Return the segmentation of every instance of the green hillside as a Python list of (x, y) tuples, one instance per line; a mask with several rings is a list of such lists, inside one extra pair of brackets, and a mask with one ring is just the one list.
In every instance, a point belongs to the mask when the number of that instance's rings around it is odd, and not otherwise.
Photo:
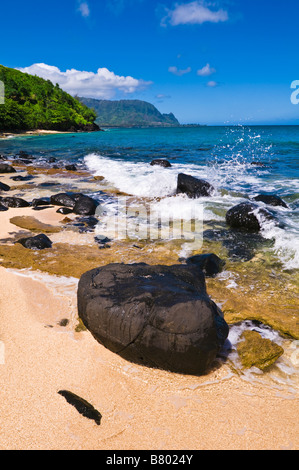
[(62, 131), (90, 131), (99, 129), (95, 122), (96, 117), (95, 113), (77, 100), (61, 89), (57, 84), (55, 85), (50, 81), (9, 68), (0, 65), (0, 80), (4, 83), (5, 91), (5, 100), (4, 104), (0, 104), (0, 131), (22, 131), (38, 129)]
[(101, 100), (86, 98), (78, 98), (82, 103), (95, 110), (97, 117), (96, 122), (99, 126), (106, 127), (161, 127), (178, 126), (180, 125), (178, 121), (172, 113), (168, 114), (161, 114), (155, 106), (147, 102), (138, 100), (121, 100), (117, 101)]

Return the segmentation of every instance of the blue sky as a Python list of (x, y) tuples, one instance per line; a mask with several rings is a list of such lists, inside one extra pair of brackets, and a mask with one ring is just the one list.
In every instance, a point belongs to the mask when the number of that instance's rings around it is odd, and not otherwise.
[(61, 87), (74, 94), (105, 99), (139, 99), (151, 102), (162, 112), (173, 112), (181, 123), (226, 124), (299, 124), (299, 104), (291, 103), (292, 82), (299, 79), (299, 0), (293, 0), (159, 0), (51, 0), (51, 2), (10, 0), (1, 3), (0, 63), (48, 78), (59, 83)]

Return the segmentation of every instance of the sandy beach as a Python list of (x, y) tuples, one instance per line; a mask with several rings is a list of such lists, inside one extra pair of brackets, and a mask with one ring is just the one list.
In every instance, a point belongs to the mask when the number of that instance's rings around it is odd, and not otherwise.
[[(76, 301), (77, 278), (61, 278), (28, 270), (13, 270), (0, 268), (1, 284), (0, 303), (1, 307), (0, 336), (2, 353), (0, 371), (1, 449), (34, 450), (197, 450), (281, 450), (286, 449), (295, 450), (299, 448), (297, 418), (299, 409), (298, 393), (285, 387), (278, 387), (265, 383), (253, 383), (233, 373), (228, 365), (224, 364), (204, 376), (187, 376), (149, 368), (130, 363), (101, 346), (88, 331), (75, 331), (78, 324)], [(68, 390), (87, 400), (102, 414), (101, 426), (83, 416), (57, 392), (62, 389)], [(17, 229), (9, 221), (19, 209), (11, 209), (1, 214), (1, 240)], [(53, 208), (33, 214), (43, 223), (56, 224), (62, 216)], [(32, 214), (32, 208), (24, 208), (21, 215)]]

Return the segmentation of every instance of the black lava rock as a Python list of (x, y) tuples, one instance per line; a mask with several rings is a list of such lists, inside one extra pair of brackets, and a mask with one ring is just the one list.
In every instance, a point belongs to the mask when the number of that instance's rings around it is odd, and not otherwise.
[(193, 198), (204, 197), (209, 196), (213, 193), (214, 189), (212, 185), (208, 182), (204, 180), (195, 178), (195, 177), (188, 175), (182, 174), (178, 174), (177, 189), (177, 193), (183, 193), (188, 195), (188, 197)]
[(32, 207), (35, 208), (39, 206), (49, 206), (50, 202), (50, 198), (35, 198), (37, 199), (33, 199), (32, 203)]
[(77, 171), (77, 169), (76, 165), (72, 164), (73, 165), (66, 165), (65, 168), (66, 170), (71, 171)]
[(10, 190), (10, 186), (9, 186), (4, 183), (0, 182), (0, 191), (8, 191)]
[(81, 215), (94, 215), (98, 204), (96, 201), (88, 196), (81, 195), (77, 200), (73, 208), (73, 212), (76, 214)]
[(1, 204), (9, 208), (18, 208), (29, 207), (31, 204), (23, 199), (22, 198), (14, 197), (5, 197), (0, 199)]
[(14, 169), (11, 165), (3, 163), (0, 163), (0, 173), (16, 173), (15, 167)]
[(261, 208), (257, 205), (249, 202), (244, 202), (235, 206), (229, 210), (226, 214), (226, 221), (228, 225), (232, 227), (255, 231), (259, 231), (261, 228), (261, 218), (268, 220), (274, 220), (274, 217), (265, 209)]
[(155, 159), (151, 162), (151, 166), (155, 166), (156, 165), (161, 166), (165, 168), (167, 168), (171, 167), (171, 166), (170, 162), (164, 159)]
[(69, 207), (73, 209), (76, 203), (75, 198), (66, 193), (58, 193), (60, 194), (52, 195), (50, 199), (51, 204), (56, 205)]
[(276, 195), (269, 195), (261, 194), (253, 198), (254, 200), (258, 202), (262, 202), (268, 205), (275, 206), (281, 206), (285, 208), (288, 208), (287, 204), (278, 196)]
[(52, 243), (50, 239), (44, 234), (41, 234), (33, 237), (23, 238), (17, 241), (17, 243), (19, 243), (26, 248), (34, 250), (38, 250), (47, 249), (52, 247)]
[(77, 295), (79, 315), (85, 325), (96, 339), (107, 348), (128, 360), (149, 366), (176, 372), (196, 375), (207, 373), (228, 336), (228, 327), (219, 308), (209, 297), (206, 290), (204, 273), (197, 267), (184, 265), (164, 266), (151, 266), (141, 263), (131, 265), (111, 264), (87, 272), (80, 278)]
[(8, 210), (8, 208), (0, 203), (0, 211), (3, 212)]

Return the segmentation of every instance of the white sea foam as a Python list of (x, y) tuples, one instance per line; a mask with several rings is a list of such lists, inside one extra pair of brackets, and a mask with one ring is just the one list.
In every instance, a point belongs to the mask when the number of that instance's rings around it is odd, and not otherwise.
[[(163, 168), (144, 162), (131, 162), (92, 153), (85, 157), (85, 164), (94, 175), (103, 176), (108, 184), (125, 193), (141, 198), (152, 198), (150, 210), (154, 216), (159, 215), (163, 220), (174, 219), (190, 219), (192, 214), (201, 212), (202, 221), (225, 221), (225, 213), (232, 206), (246, 200), (246, 192), (250, 187), (250, 193), (252, 197), (262, 192), (275, 192), (282, 186), (286, 187), (286, 181), (281, 181), (279, 187), (270, 179), (266, 180), (262, 177), (268, 170), (256, 168), (252, 174), (252, 165), (237, 153), (229, 160), (218, 164), (210, 165), (180, 164), (174, 163), (171, 168)], [(298, 231), (299, 221), (294, 210), (277, 207), (274, 209), (285, 224), (285, 229), (270, 221), (261, 220), (262, 229), (261, 234), (266, 238), (274, 241), (273, 250), (283, 264), (285, 269), (299, 269), (299, 235)], [(212, 196), (193, 200), (184, 195), (176, 195), (177, 177), (181, 172), (209, 181), (216, 190)], [(114, 204), (107, 205), (105, 207), (108, 216), (113, 216), (118, 212)], [(297, 179), (288, 182), (291, 190), (296, 192), (298, 185)], [(140, 217), (139, 223), (145, 228), (147, 222)], [(221, 189), (229, 190), (222, 196)]]

